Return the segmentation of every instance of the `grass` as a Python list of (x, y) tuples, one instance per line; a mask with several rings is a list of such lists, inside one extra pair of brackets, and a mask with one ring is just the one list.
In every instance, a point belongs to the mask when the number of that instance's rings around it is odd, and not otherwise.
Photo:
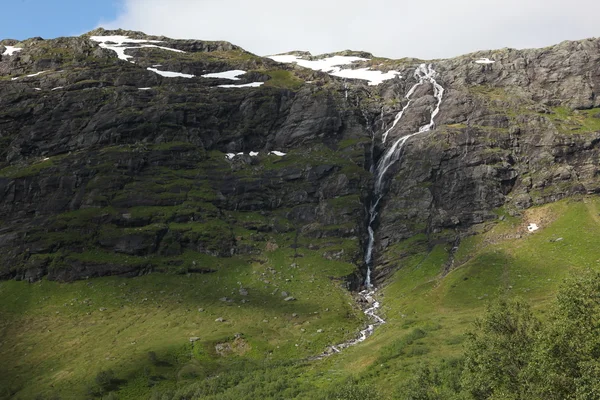
[[(174, 275), (154, 274), (132, 279), (104, 278), (66, 284), (44, 281), (33, 284), (12, 281), (0, 282), (0, 355), (5, 362), (0, 385), (17, 394), (14, 398), (31, 398), (38, 394), (58, 393), (65, 398), (82, 397), (98, 371), (112, 369), (122, 381), (117, 391), (120, 399), (148, 398), (154, 393), (196, 393), (209, 398), (281, 398), (277, 388), (286, 388), (289, 398), (318, 398), (319, 394), (351, 375), (382, 389), (382, 398), (392, 398), (396, 389), (421, 363), (438, 363), (458, 357), (462, 351), (464, 334), (489, 300), (502, 296), (519, 296), (531, 300), (541, 315), (563, 279), (574, 270), (600, 267), (597, 244), (600, 240), (600, 198), (582, 197), (526, 210), (521, 217), (511, 217), (498, 210), (505, 218), (481, 229), (479, 234), (464, 239), (455, 255), (455, 269), (446, 275), (442, 271), (449, 258), (449, 249), (441, 244), (429, 250), (420, 236), (389, 248), (390, 256), (403, 265), (379, 292), (386, 321), (369, 340), (336, 356), (317, 362), (302, 361), (308, 356), (320, 353), (326, 346), (353, 337), (365, 321), (344, 286), (344, 278), (356, 269), (346, 258), (328, 260), (322, 255), (329, 250), (351, 249), (359, 244), (351, 239), (295, 237), (295, 233), (266, 235), (260, 243), (271, 242), (255, 255), (222, 258), (187, 252), (178, 257), (185, 263), (213, 267), (215, 273)], [(266, 223), (263, 214), (238, 212), (230, 217), (238, 226), (236, 234), (249, 236), (258, 232), (245, 230)], [(215, 349), (218, 344), (241, 350), (221, 356)], [(535, 221), (541, 229), (533, 234), (527, 233), (526, 226)], [(81, 253), (81, 260), (98, 260), (98, 253)], [(298, 300), (285, 302), (282, 292)], [(355, 199), (334, 199), (343, 205)], [(154, 364), (149, 358), (148, 352), (155, 352)], [(246, 297), (239, 292), (242, 287), (249, 291)], [(189, 337), (198, 337), (199, 341), (190, 344)]]
[(13, 178), (11, 179), (24, 178), (30, 176), (36, 175), (45, 170), (54, 166), (56, 161), (63, 157), (59, 157), (47, 158), (42, 159), (38, 161), (28, 165), (14, 165), (4, 168), (0, 172), (0, 177), (3, 178)]
[[(428, 253), (425, 249), (419, 253), (402, 251), (398, 246), (389, 250), (401, 257), (402, 267), (380, 291), (387, 323), (376, 331), (375, 335), (360, 346), (352, 348), (329, 362), (329, 368), (341, 375), (352, 374), (383, 389), (383, 398), (393, 398), (395, 388), (409, 377), (414, 369), (424, 363), (436, 364), (455, 358), (462, 353), (464, 334), (489, 301), (500, 296), (517, 296), (530, 300), (540, 315), (544, 315), (545, 307), (554, 296), (560, 284), (571, 272), (588, 268), (600, 269), (600, 255), (596, 245), (600, 239), (600, 199), (595, 196), (568, 200), (527, 210), (521, 218), (510, 217), (500, 221), (478, 235), (470, 237), (462, 242), (455, 256), (455, 270), (444, 276), (441, 270), (448, 257), (448, 249), (438, 246)], [(527, 233), (526, 225), (536, 221), (542, 229), (532, 234)], [(414, 239), (405, 248), (418, 247), (418, 239)]]
[[(301, 358), (322, 351), (327, 344), (340, 341), (354, 333), (362, 320), (348, 294), (334, 277), (341, 277), (353, 271), (353, 265), (342, 262), (328, 262), (323, 269), (324, 259), (317, 253), (304, 248), (302, 259), (294, 259), (292, 251), (285, 247), (287, 238), (280, 238), (280, 248), (257, 260), (239, 258), (223, 259), (212, 258), (222, 267), (216, 273), (204, 275), (169, 275), (155, 274), (128, 280), (105, 278), (67, 284), (44, 281), (29, 285), (22, 282), (8, 281), (0, 283), (2, 344), (0, 350), (6, 366), (0, 379), (0, 386), (19, 392), (15, 398), (31, 398), (39, 393), (55, 392), (69, 398), (83, 396), (86, 386), (100, 370), (111, 369), (127, 380), (123, 392), (131, 391), (139, 372), (147, 362), (147, 353), (152, 351), (173, 366), (162, 371), (169, 379), (156, 385), (168, 387), (189, 364), (195, 362), (190, 352), (196, 352), (200, 359), (198, 368), (211, 370), (210, 363), (222, 363), (221, 357), (205, 351), (241, 332), (250, 349), (244, 359), (253, 360), (268, 359), (274, 361)], [(283, 301), (283, 290), (295, 297), (296, 301)], [(188, 339), (195, 336), (202, 338), (192, 347)], [(240, 295), (239, 290), (242, 286), (248, 290), (248, 296)], [(232, 303), (220, 301), (223, 296), (232, 299)], [(33, 386), (28, 378), (32, 376), (37, 377)], [(216, 322), (216, 318), (224, 318), (226, 322)], [(205, 349), (198, 353), (197, 345)]]
[(304, 83), (304, 81), (296, 76), (295, 76), (293, 72), (285, 70), (270, 70), (265, 73), (272, 78), (264, 85), (279, 88), (284, 88), (292, 90), (296, 90), (300, 88)]
[(600, 108), (597, 108), (585, 110), (572, 110), (566, 107), (556, 107), (551, 110), (555, 113), (549, 117), (562, 133), (579, 133), (596, 132), (600, 131), (600, 118), (596, 117), (596, 115), (600, 114)]

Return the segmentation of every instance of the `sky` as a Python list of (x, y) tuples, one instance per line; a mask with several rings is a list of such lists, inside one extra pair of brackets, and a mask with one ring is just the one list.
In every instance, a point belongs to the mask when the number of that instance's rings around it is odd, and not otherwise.
[(394, 58), (415, 57), (426, 59), (451, 57), (479, 50), (508, 47), (517, 48), (543, 47), (565, 41), (600, 36), (600, 1), (596, 0), (417, 0), (306, 0), (289, 2), (269, 0), (4, 0), (0, 10), (0, 37), (21, 39), (33, 36), (51, 37), (77, 35), (98, 27), (131, 29), (153, 34), (181, 38), (230, 41), (256, 54), (265, 55), (297, 50), (306, 50), (316, 54), (347, 49), (368, 51), (378, 56)]

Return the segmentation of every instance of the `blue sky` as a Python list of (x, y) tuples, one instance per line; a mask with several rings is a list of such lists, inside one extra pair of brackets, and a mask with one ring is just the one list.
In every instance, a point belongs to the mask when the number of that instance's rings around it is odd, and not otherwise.
[(79, 35), (95, 28), (101, 21), (111, 21), (115, 19), (121, 9), (120, 5), (121, 1), (115, 0), (3, 0), (0, 8), (2, 16), (0, 20), (0, 39), (10, 38), (22, 40), (30, 37), (39, 36), (46, 38)]

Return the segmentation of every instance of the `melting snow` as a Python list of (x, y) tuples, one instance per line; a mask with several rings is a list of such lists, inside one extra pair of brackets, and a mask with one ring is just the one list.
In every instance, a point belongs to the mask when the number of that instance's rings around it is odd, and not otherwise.
[(232, 71), (227, 71), (202, 75), (202, 77), (207, 78), (217, 78), (233, 80), (239, 80), (241, 79), (237, 77), (246, 73), (246, 71), (240, 70), (230, 70)]
[(294, 62), (303, 67), (324, 72), (332, 72), (339, 71), (341, 65), (348, 65), (358, 61), (368, 61), (368, 59), (351, 56), (335, 56), (317, 60), (306, 60), (294, 55), (276, 55), (268, 57), (275, 61), (283, 63), (294, 63)]
[(12, 46), (6, 46), (5, 45), (6, 49), (2, 55), (6, 55), (11, 56), (16, 53), (23, 50), (23, 48), (19, 48)]
[(538, 225), (534, 223), (530, 223), (527, 228), (529, 232), (534, 232), (538, 230), (539, 228), (539, 226)]
[(231, 84), (227, 85), (218, 85), (218, 87), (223, 88), (238, 88), (255, 87), (259, 87), (263, 85), (265, 83), (263, 82), (253, 82), (251, 83), (239, 85), (235, 85)]
[(129, 48), (128, 47), (108, 46), (109, 45), (100, 44), (100, 47), (106, 48), (114, 51), (117, 53), (117, 57), (122, 60), (127, 61), (128, 61), (129, 58), (133, 58), (133, 56), (130, 56), (125, 54), (125, 50)]
[(100, 43), (99, 46), (116, 52), (119, 59), (127, 61), (134, 56), (125, 55), (125, 50), (137, 48), (157, 48), (181, 53), (185, 53), (184, 51), (150, 44), (144, 44), (140, 46), (133, 47), (124, 45), (127, 44), (156, 43), (162, 43), (162, 41), (157, 40), (135, 39), (131, 39), (127, 36), (93, 36), (89, 39)]
[(192, 78), (196, 76), (194, 75), (181, 73), (168, 71), (161, 71), (157, 69), (148, 67), (147, 70), (152, 71), (164, 77), (175, 77)]
[[(37, 76), (46, 72), (49, 72), (47, 71), (42, 71), (32, 74), (26, 75), (26, 77), (33, 77)], [(10, 79), (13, 81), (15, 81), (19, 79), (21, 77), (15, 77)]]
[(185, 51), (177, 49), (160, 46), (152, 45), (142, 45), (139, 47), (146, 48), (157, 48), (159, 49), (171, 51), (179, 53), (185, 53)]
[[(237, 153), (228, 153), (226, 154), (226, 158), (230, 160), (238, 156), (244, 155), (244, 153), (243, 152), (239, 152)], [(279, 151), (272, 151), (267, 154), (271, 155), (272, 154), (277, 156), (282, 157), (286, 155), (287, 154)], [(258, 156), (260, 152), (250, 151), (248, 156), (254, 157)]]
[(482, 58), (480, 59), (475, 61), (475, 63), (482, 64), (492, 64), (496, 62), (487, 58)]
[(34, 77), (46, 72), (48, 71), (42, 71), (40, 72), (28, 75), (26, 76), (29, 77)]
[(349, 65), (358, 61), (368, 61), (369, 59), (351, 56), (335, 56), (317, 60), (306, 60), (294, 55), (276, 55), (268, 57), (275, 61), (283, 63), (295, 63), (303, 67), (328, 73), (331, 75), (344, 78), (365, 80), (369, 81), (369, 85), (376, 85), (400, 75), (399, 71), (390, 71), (386, 73), (376, 70), (372, 70), (368, 68), (354, 69), (344, 69), (340, 66)]
[(382, 83), (387, 80), (392, 79), (399, 75), (399, 72), (395, 71), (390, 71), (386, 73), (376, 70), (371, 70), (368, 68), (364, 68), (360, 69), (343, 69), (338, 72), (330, 73), (335, 76), (352, 79), (358, 79), (365, 80), (369, 81), (368, 85), (378, 85)]

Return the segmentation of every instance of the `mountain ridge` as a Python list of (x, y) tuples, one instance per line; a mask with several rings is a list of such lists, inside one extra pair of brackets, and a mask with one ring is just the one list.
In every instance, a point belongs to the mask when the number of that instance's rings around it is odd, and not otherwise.
[[(359, 158), (363, 158), (358, 165), (366, 175), (371, 157), (377, 157), (379, 145), (373, 144), (374, 153), (370, 154), (366, 143), (374, 141), (378, 134), (376, 125), (389, 126), (391, 117), (402, 100), (398, 94), (408, 90), (411, 80), (411, 60), (394, 61), (403, 79), (393, 79), (372, 88), (382, 100), (373, 101), (370, 93), (364, 90), (363, 81), (355, 80), (356, 90), (343, 80), (319, 71), (314, 71), (288, 64), (282, 64), (255, 56), (225, 42), (170, 41), (166, 38), (144, 36), (144, 40), (165, 39), (159, 44), (189, 53), (178, 53), (157, 48), (131, 48), (133, 63), (114, 63), (115, 57), (114, 50), (98, 48), (95, 41), (80, 42), (98, 33), (114, 35), (131, 34), (136, 37), (143, 37), (141, 32), (95, 30), (79, 38), (67, 38), (40, 42), (42, 53), (28, 54), (29, 50), (3, 58), (0, 64), (0, 74), (14, 73), (15, 69), (25, 74), (65, 62), (64, 51), (73, 46), (75, 58), (68, 62), (72, 69), (84, 68), (73, 77), (78, 82), (69, 87), (63, 72), (44, 72), (38, 77), (5, 80), (4, 90), (11, 94), (11, 87), (19, 87), (8, 104), (18, 104), (20, 93), (39, 96), (27, 81), (43, 80), (37, 85), (48, 89), (41, 89), (44, 96), (58, 95), (64, 97), (63, 93), (72, 93), (89, 97), (88, 102), (96, 102), (95, 98), (87, 96), (90, 91), (115, 91), (114, 96), (122, 97), (135, 106), (122, 122), (114, 122), (104, 128), (105, 120), (113, 119), (121, 113), (108, 104), (105, 94), (101, 103), (88, 117), (84, 113), (79, 129), (56, 124), (59, 134), (46, 135), (42, 142), (36, 141), (34, 132), (42, 127), (24, 127), (32, 133), (13, 137), (3, 134), (3, 140), (10, 144), (4, 154), (4, 189), (14, 191), (8, 198), (18, 198), (14, 183), (27, 181), (32, 178), (11, 178), (11, 165), (16, 161), (24, 162), (32, 157), (45, 157), (112, 144), (132, 146), (140, 141), (157, 146), (156, 138), (161, 142), (173, 140), (181, 140), (208, 150), (219, 150), (225, 153), (251, 151), (292, 149), (302, 143), (315, 143), (324, 140), (330, 150), (336, 147), (335, 142), (343, 138), (363, 143), (353, 148)], [(503, 205), (506, 190), (512, 190), (514, 183), (501, 183), (516, 180), (519, 174), (512, 165), (518, 157), (511, 154), (516, 139), (525, 128), (516, 115), (510, 115), (515, 110), (522, 110), (532, 118), (531, 139), (541, 143), (552, 143), (555, 139), (536, 135), (540, 124), (555, 124), (546, 115), (558, 115), (551, 108), (564, 105), (570, 108), (585, 110), (600, 106), (600, 99), (594, 94), (600, 84), (599, 77), (579, 70), (593, 64), (589, 51), (595, 49), (595, 59), (599, 59), (599, 41), (589, 40), (578, 42), (564, 42), (552, 48), (554, 52), (542, 49), (525, 51), (503, 50), (473, 54), (494, 58), (494, 63), (476, 64), (472, 55), (436, 62), (436, 68), (443, 84), (448, 86), (449, 90), (436, 123), (445, 134), (435, 140), (432, 135), (412, 140), (410, 146), (420, 146), (423, 151), (433, 151), (429, 158), (442, 160), (448, 151), (430, 147), (438, 139), (451, 140), (450, 148), (460, 148), (463, 136), (473, 129), (477, 132), (474, 137), (487, 135), (490, 141), (509, 140), (504, 146), (509, 152), (499, 158), (495, 153), (493, 163), (505, 164), (495, 174), (501, 176), (492, 201), (481, 200), (481, 217), (473, 217), (470, 212), (460, 216), (463, 211), (455, 210), (452, 216), (445, 216), (446, 210), (434, 218), (424, 215), (420, 224), (429, 224), (425, 231), (432, 231), (454, 225), (450, 220), (481, 222), (493, 216), (488, 209)], [(161, 115), (163, 106), (172, 107), (169, 93), (155, 90), (144, 93), (136, 89), (154, 85), (166, 88), (170, 86), (185, 93), (195, 87), (197, 99), (220, 96), (228, 107), (234, 104), (242, 105), (249, 100), (252, 108), (267, 106), (260, 120), (240, 109), (243, 126), (234, 121), (231, 133), (223, 135), (223, 128), (218, 120), (214, 120), (214, 127), (207, 130), (205, 120), (195, 118), (193, 130), (184, 126), (190, 115), (197, 113), (197, 109), (184, 105), (183, 109), (171, 109), (165, 117), (172, 120), (167, 128), (160, 126), (161, 134), (152, 133), (160, 124), (153, 127), (142, 121), (149, 117), (150, 122), (157, 119), (144, 114), (136, 103), (146, 98), (158, 101), (153, 112)], [(244, 84), (254, 81), (264, 82), (268, 85), (276, 80), (270, 71), (285, 77), (281, 87), (264, 88), (269, 92), (257, 104), (254, 92), (205, 91), (228, 79), (193, 78), (191, 83), (184, 78), (161, 78), (148, 69), (160, 62), (163, 68), (196, 75), (229, 69), (254, 67), (256, 72), (246, 74), (237, 84)], [(394, 134), (402, 135), (416, 130), (425, 116), (432, 100), (425, 95), (416, 102), (414, 112), (410, 110)], [(4, 132), (16, 128), (15, 123), (35, 110), (28, 111), (18, 108), (4, 110)], [(513, 202), (517, 209), (546, 199), (559, 199), (553, 193), (531, 200), (530, 189), (525, 186), (523, 194), (515, 194)], [(563, 139), (571, 142), (570, 146), (581, 146), (595, 154), (599, 139), (590, 133), (580, 139), (575, 136)], [(580, 119), (588, 129), (595, 126), (594, 113), (569, 118), (577, 127)], [(274, 110), (270, 96), (280, 96), (281, 107), (287, 101), (290, 112), (269, 114)], [(593, 170), (584, 174), (590, 186), (584, 192), (595, 193), (598, 189), (593, 179)], [(554, 70), (569, 71), (563, 80), (547, 82)], [(272, 132), (265, 136), (258, 131), (272, 116), (276, 117), (269, 128)], [(324, 85), (332, 85), (328, 94), (321, 100), (317, 95)], [(436, 173), (430, 170), (413, 179), (420, 181)], [(565, 193), (580, 193), (580, 182)], [(564, 123), (559, 121), (552, 135), (556, 137)], [(91, 57), (102, 64), (93, 63), (86, 69), (87, 58)], [(87, 207), (97, 207), (102, 204), (83, 200)], [(65, 50), (52, 51), (51, 43), (56, 43)], [(135, 124), (149, 128), (149, 135), (138, 129)], [(117, 132), (125, 128), (134, 130), (124, 136)], [(288, 99), (291, 90), (297, 92), (291, 104)], [(419, 232), (409, 229), (402, 239)], [(71, 133), (64, 137), (59, 131), (67, 128)], [(431, 201), (431, 195), (426, 195), (419, 203)], [(570, 58), (566, 60), (559, 58), (569, 50)], [(15, 207), (5, 203), (5, 212)], [(504, 138), (503, 130), (508, 130), (509, 139)], [(355, 230), (362, 231), (361, 223), (357, 223)], [(465, 200), (444, 203), (463, 204)], [(14, 248), (14, 242), (8, 241), (7, 246)], [(469, 87), (484, 88), (473, 92)], [(203, 100), (192, 100), (196, 104), (201, 105)], [(141, 71), (141, 66), (145, 71), (140, 75), (133, 71)], [(316, 79), (316, 83), (300, 83)], [(111, 138), (113, 130), (119, 136)], [(41, 109), (42, 115), (52, 116)], [(487, 155), (480, 162), (487, 163)], [(345, 192), (341, 186), (336, 191)], [(367, 65), (371, 61), (359, 61)], [(560, 111), (570, 115), (572, 111)], [(385, 219), (385, 210), (380, 217)], [(128, 163), (139, 163), (130, 159)], [(172, 133), (165, 137), (165, 131)], [(413, 167), (411, 174), (417, 174)], [(231, 112), (239, 113), (232, 107)]]

